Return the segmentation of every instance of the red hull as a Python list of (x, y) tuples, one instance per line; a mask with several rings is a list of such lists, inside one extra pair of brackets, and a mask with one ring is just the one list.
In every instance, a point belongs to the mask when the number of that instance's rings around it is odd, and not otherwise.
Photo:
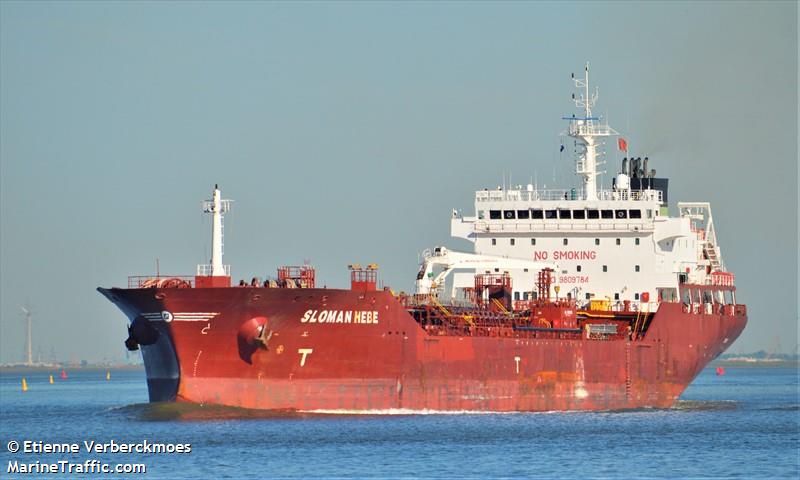
[[(680, 303), (661, 303), (643, 338), (637, 340), (545, 339), (429, 335), (390, 293), (323, 289), (193, 288), (187, 289), (98, 289), (132, 319), (166, 311), (174, 313), (174, 321), (156, 320), (149, 322), (158, 333), (158, 341), (142, 347), (151, 399), (221, 404), (248, 408), (341, 411), (431, 410), (436, 411), (513, 411), (608, 410), (671, 406), (698, 373), (737, 339), (747, 322), (743, 309), (736, 315), (712, 315), (685, 313)], [(369, 323), (310, 322), (307, 311), (368, 312)], [(271, 333), (264, 348), (251, 342), (253, 331), (264, 316)]]

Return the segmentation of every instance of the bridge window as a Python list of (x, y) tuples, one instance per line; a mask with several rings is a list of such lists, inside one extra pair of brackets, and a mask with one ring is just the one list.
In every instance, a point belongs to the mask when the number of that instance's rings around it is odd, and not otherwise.
[(604, 219), (610, 219), (614, 218), (613, 211), (614, 210), (602, 210), (601, 213), (601, 217)]
[(545, 218), (548, 219), (553, 219), (557, 218), (557, 210), (546, 210), (545, 213)]
[(572, 210), (572, 215), (574, 219), (585, 219), (586, 217), (586, 211), (584, 210)]
[(594, 242), (595, 244), (596, 245), (600, 245), (600, 240), (599, 238), (595, 238)]
[(568, 240), (569, 239), (565, 238), (563, 240), (563, 245), (568, 245)]
[(683, 289), (681, 293), (682, 298), (682, 302), (687, 305), (691, 304), (691, 291), (688, 289)]
[(704, 304), (709, 304), (713, 303), (712, 296), (712, 294), (710, 290), (703, 290), (703, 295), (702, 299)]
[(642, 218), (641, 215), (641, 210), (637, 209), (632, 209), (630, 210), (629, 211), (629, 218), (634, 219), (638, 219)]
[(516, 218), (514, 210), (505, 210), (503, 213), (503, 215), (505, 219), (514, 219)]
[(502, 212), (499, 210), (490, 210), (490, 219), (501, 219), (502, 217)]
[(533, 219), (542, 219), (544, 218), (543, 211), (540, 209), (534, 209), (531, 211), (531, 215)]
[(531, 238), (531, 245), (535, 246), (536, 244), (536, 240), (535, 238)]
[(496, 244), (496, 239), (494, 238), (492, 240), (491, 238), (491, 243), (494, 247)]
[(570, 219), (571, 217), (571, 211), (567, 209), (559, 209), (559, 218), (562, 219)]
[(587, 218), (590, 219), (598, 219), (599, 217), (599, 211), (595, 209), (590, 209), (586, 211), (587, 215)]
[(640, 267), (639, 265), (635, 265), (635, 272), (640, 272)]
[(618, 219), (623, 219), (627, 218), (627, 211), (622, 209), (619, 209), (615, 211), (615, 217)]
[(603, 265), (602, 267), (602, 271), (605, 272), (609, 271), (608, 270), (608, 269), (607, 265)]
[(517, 218), (520, 219), (529, 219), (530, 217), (530, 211), (528, 210), (517, 210)]
[(510, 245), (513, 246), (515, 245), (515, 240), (516, 239), (512, 238), (510, 240)]

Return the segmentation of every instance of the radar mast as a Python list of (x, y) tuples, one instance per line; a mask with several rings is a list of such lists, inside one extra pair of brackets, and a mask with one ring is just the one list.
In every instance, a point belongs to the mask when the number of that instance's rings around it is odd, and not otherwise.
[(583, 177), (584, 184), (583, 189), (585, 200), (598, 200), (596, 178), (598, 174), (597, 165), (597, 147), (600, 142), (598, 138), (618, 135), (618, 133), (597, 117), (592, 117), (592, 108), (596, 103), (599, 93), (596, 86), (594, 92), (590, 92), (589, 81), (589, 65), (587, 61), (583, 79), (577, 78), (572, 73), (572, 79), (575, 83), (575, 87), (582, 90), (579, 96), (573, 94), (572, 98), (577, 108), (583, 109), (583, 117), (572, 116), (563, 118), (570, 121), (567, 133), (581, 143), (582, 149), (576, 159), (576, 174)]

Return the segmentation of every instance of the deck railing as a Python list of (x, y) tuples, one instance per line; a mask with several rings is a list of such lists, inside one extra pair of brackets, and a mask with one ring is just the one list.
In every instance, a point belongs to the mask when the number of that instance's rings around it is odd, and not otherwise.
[[(537, 190), (518, 190), (491, 190), (477, 191), (475, 196), (476, 202), (521, 201), (568, 201), (585, 200), (585, 195), (583, 189), (559, 189)], [(606, 189), (597, 191), (598, 200), (611, 201), (654, 201), (663, 202), (663, 193), (659, 190), (640, 190), (618, 191)]]

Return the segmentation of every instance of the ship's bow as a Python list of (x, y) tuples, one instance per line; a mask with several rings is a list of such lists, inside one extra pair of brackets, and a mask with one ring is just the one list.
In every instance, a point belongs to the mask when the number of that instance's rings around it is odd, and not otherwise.
[(162, 311), (156, 297), (152, 295), (152, 289), (149, 295), (144, 295), (141, 289), (96, 288), (99, 292), (118, 307), (128, 318), (128, 337), (125, 343), (129, 350), (141, 350), (146, 372), (149, 397), (150, 402), (172, 401), (176, 399), (180, 378), (179, 364), (172, 339), (165, 322), (154, 319), (151, 315), (145, 316), (142, 312)]

